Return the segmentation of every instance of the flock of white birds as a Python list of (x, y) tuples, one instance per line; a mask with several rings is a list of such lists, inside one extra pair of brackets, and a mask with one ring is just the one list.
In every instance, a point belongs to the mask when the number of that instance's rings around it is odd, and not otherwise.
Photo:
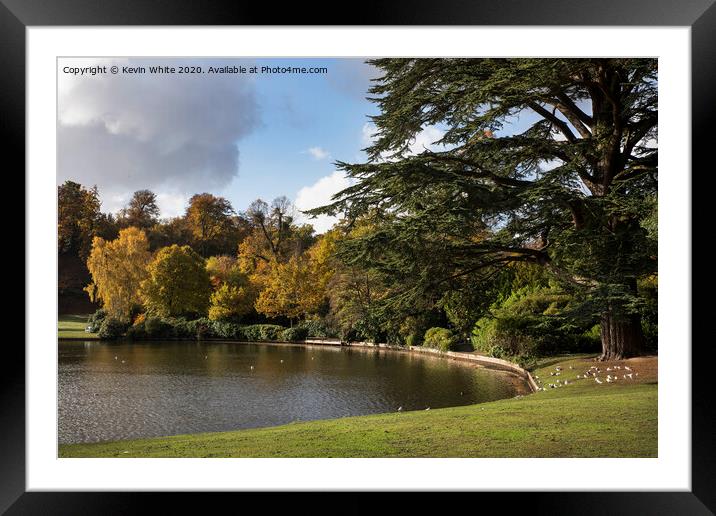
[[(628, 366), (613, 365), (604, 369), (597, 366), (592, 366), (583, 373), (576, 376), (576, 380), (580, 380), (593, 379), (597, 384), (612, 383), (619, 381), (631, 381), (640, 375)], [(557, 379), (553, 382), (549, 382), (545, 386), (539, 376), (533, 376), (538, 385), (538, 391), (543, 391), (562, 387), (575, 382), (575, 381)], [(562, 374), (563, 368), (557, 365), (554, 371), (550, 371), (550, 377), (558, 377)], [(569, 369), (574, 371), (574, 366), (569, 365)], [(598, 375), (606, 373), (606, 377)]]

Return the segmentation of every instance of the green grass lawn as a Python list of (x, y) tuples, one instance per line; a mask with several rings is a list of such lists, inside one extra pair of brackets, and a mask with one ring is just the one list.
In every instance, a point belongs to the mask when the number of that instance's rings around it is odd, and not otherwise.
[(96, 333), (86, 333), (85, 328), (87, 325), (87, 320), (89, 316), (85, 314), (86, 315), (60, 315), (58, 319), (58, 338), (80, 338), (90, 340), (96, 339), (98, 338)]
[[(291, 424), (279, 427), (91, 444), (60, 445), (60, 457), (657, 457), (657, 358), (619, 362), (641, 372), (638, 378), (599, 385), (593, 379), (579, 380), (575, 378), (596, 362), (581, 358), (544, 361), (534, 373), (544, 385), (557, 379), (570, 381), (569, 385), (517, 398), (461, 407), (344, 418)], [(563, 367), (559, 377), (550, 377), (556, 366)], [(598, 363), (603, 370), (611, 364)]]

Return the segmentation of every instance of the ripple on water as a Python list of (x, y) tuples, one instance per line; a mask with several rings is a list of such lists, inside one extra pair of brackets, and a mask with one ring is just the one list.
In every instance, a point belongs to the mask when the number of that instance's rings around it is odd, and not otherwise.
[(60, 443), (89, 442), (272, 426), (301, 421), (396, 411), (400, 405), (405, 410), (420, 410), (476, 403), (515, 396), (518, 392), (507, 374), (428, 356), (372, 350), (222, 343), (181, 342), (118, 344), (95, 342), (87, 346), (72, 342), (60, 342), (59, 347), (58, 430)]

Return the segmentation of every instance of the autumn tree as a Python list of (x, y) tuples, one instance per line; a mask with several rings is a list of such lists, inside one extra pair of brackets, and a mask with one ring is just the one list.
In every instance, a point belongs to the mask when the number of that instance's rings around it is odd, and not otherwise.
[(188, 316), (205, 315), (208, 309), (211, 286), (204, 259), (188, 246), (173, 245), (159, 250), (147, 268), (147, 277), (141, 284), (140, 295), (147, 309), (161, 316)]
[(208, 259), (205, 265), (214, 289), (210, 298), (210, 305), (208, 313), (209, 318), (213, 320), (238, 319), (252, 311), (255, 298), (255, 292), (246, 274), (241, 271), (235, 258), (228, 256), (215, 256)]
[(320, 236), (305, 254), (310, 272), (311, 280), (311, 292), (303, 302), (305, 314), (318, 314), (328, 308), (330, 293), (329, 285), (340, 266), (336, 256), (337, 245), (343, 236), (340, 229), (333, 229)]
[[(294, 223), (293, 213), (295, 209), (286, 197), (277, 197), (270, 205), (261, 199), (254, 201), (249, 207), (245, 215), (250, 225), (249, 233), (238, 246), (238, 260), (241, 270), (248, 275), (254, 292), (258, 294), (272, 284), (271, 293), (266, 293), (261, 303), (262, 308), (273, 317), (277, 316), (276, 305), (280, 296), (278, 289), (281, 277), (289, 273), (289, 268), (286, 264), (293, 258), (295, 262), (289, 267), (294, 269), (293, 273), (297, 274), (304, 269), (299, 257), (314, 242), (313, 229), (310, 225), (298, 225)], [(273, 300), (267, 303), (270, 296)]]
[(132, 226), (145, 229), (151, 228), (157, 223), (160, 212), (155, 194), (149, 190), (137, 190), (133, 195), (128, 204), (118, 213), (117, 222), (122, 227)]
[(327, 288), (334, 272), (333, 258), (336, 240), (339, 236), (338, 231), (331, 231), (321, 236), (305, 253), (292, 256), (286, 263), (279, 263), (273, 260), (267, 265), (267, 272), (255, 305), (257, 311), (270, 317), (284, 316), (292, 320), (319, 314), (323, 308), (327, 308), (328, 302)]
[(130, 227), (120, 231), (117, 239), (109, 241), (95, 236), (87, 263), (93, 281), (86, 289), (92, 301), (100, 301), (109, 314), (114, 318), (125, 321), (129, 321), (133, 307), (140, 304), (139, 288), (142, 282), (147, 276), (146, 268), (151, 259), (148, 240), (144, 232), (138, 228)]
[(270, 205), (261, 199), (252, 202), (246, 212), (246, 217), (251, 227), (251, 232), (244, 241), (239, 251), (241, 259), (245, 261), (245, 268), (249, 269), (257, 267), (260, 262), (268, 262), (272, 260), (280, 263), (287, 261), (290, 257), (302, 254), (313, 242), (313, 228), (309, 225), (297, 225), (294, 221), (295, 208), (287, 198), (282, 196), (274, 199)]
[(263, 284), (263, 288), (256, 299), (255, 307), (258, 312), (271, 317), (285, 316), (292, 321), (305, 315), (314, 307), (316, 300), (315, 291), (312, 287), (311, 269), (307, 259), (303, 257), (292, 257), (288, 262), (284, 263), (273, 262)]
[(221, 240), (227, 233), (235, 230), (234, 210), (229, 201), (222, 197), (218, 197), (208, 193), (201, 193), (191, 197), (185, 216), (186, 222), (196, 245), (204, 257), (215, 251)]
[(158, 221), (148, 232), (150, 243), (152, 249), (157, 249), (175, 244), (181, 246), (191, 244), (193, 239), (192, 231), (185, 217), (175, 217)]
[(58, 250), (62, 253), (72, 252), (78, 255), (84, 260), (89, 254), (93, 238), (96, 234), (96, 230), (101, 218), (99, 194), (96, 187), (89, 189), (73, 181), (67, 181), (58, 187)]
[[(657, 59), (514, 59), (379, 59), (371, 61), (383, 74), (370, 91), (381, 112), (373, 118), (377, 131), (366, 163), (338, 164), (356, 183), (338, 194), (333, 203), (310, 213), (344, 213), (351, 221), (376, 208), (396, 215), (393, 223), (351, 243), (354, 263), (392, 274), (402, 288), (390, 297), (406, 301), (431, 291), (439, 297), (453, 278), (469, 278), (477, 289), (492, 270), (516, 262), (530, 262), (546, 268), (574, 296), (573, 317), (596, 317), (601, 323), (602, 359), (616, 359), (639, 354), (643, 348), (641, 317), (643, 303), (637, 292), (637, 279), (654, 273), (657, 269), (655, 244), (644, 227), (657, 193)], [(409, 148), (426, 126), (445, 131), (433, 147), (415, 153)], [(518, 117), (523, 127), (516, 133), (508, 125)]]
[(293, 218), (292, 213), (293, 209), (289, 200), (285, 197), (277, 197), (270, 205), (259, 198), (251, 203), (246, 213), (249, 220), (258, 234), (264, 252), (257, 253), (257, 256), (264, 260), (274, 259), (278, 261), (283, 257), (283, 247), (288, 237)]
[(208, 257), (206, 261), (206, 268), (213, 286), (216, 287), (223, 283), (228, 283), (237, 284), (245, 280), (245, 274), (240, 269), (238, 261), (235, 257), (226, 255)]

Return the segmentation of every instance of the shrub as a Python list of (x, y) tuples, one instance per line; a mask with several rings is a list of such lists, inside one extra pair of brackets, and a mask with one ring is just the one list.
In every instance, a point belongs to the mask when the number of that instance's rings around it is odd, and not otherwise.
[(378, 343), (384, 340), (384, 333), (376, 318), (370, 316), (359, 319), (355, 322), (351, 330), (348, 332), (356, 336), (353, 338), (349, 340), (364, 341), (374, 343)]
[(211, 322), (208, 318), (200, 318), (187, 323), (191, 331), (196, 338), (200, 340), (211, 335), (211, 331), (212, 327)]
[(127, 329), (127, 324), (113, 318), (105, 318), (102, 322), (99, 329), (98, 333), (99, 339), (116, 339), (124, 334)]
[(353, 328), (342, 328), (338, 335), (342, 342), (354, 342), (363, 340), (364, 338), (360, 333)]
[(148, 336), (145, 329), (144, 322), (140, 322), (134, 324), (127, 329), (125, 336), (130, 339), (135, 340), (139, 340), (148, 338)]
[(165, 318), (154, 315), (148, 315), (144, 317), (138, 317), (135, 322), (127, 331), (127, 337), (133, 339), (145, 339), (149, 338), (160, 339), (171, 339), (175, 338), (186, 339), (200, 339), (211, 334), (211, 322), (206, 318), (191, 320), (180, 318), (167, 317)]
[(599, 324), (596, 324), (588, 330), (583, 333), (582, 336), (585, 339), (593, 341), (594, 343), (601, 344), (601, 329)]
[(189, 320), (182, 318), (164, 318), (163, 321), (166, 326), (166, 338), (180, 338), (184, 339), (189, 338), (196, 339), (195, 320)]
[(410, 334), (405, 337), (405, 345), (408, 346), (418, 346), (422, 345), (422, 337), (417, 334)]
[(249, 340), (246, 336), (242, 326), (237, 323), (228, 321), (211, 321), (209, 327), (209, 335), (219, 338), (237, 340)]
[(504, 348), (498, 345), (494, 345), (487, 350), (487, 355), (496, 358), (508, 358), (512, 355)]
[(427, 330), (433, 327), (441, 327), (445, 322), (444, 315), (435, 309), (431, 309), (430, 311), (419, 315), (414, 315), (408, 316), (401, 321), (397, 329), (399, 344), (410, 346), (421, 346), (423, 343), (423, 338)]
[(419, 321), (416, 317), (408, 316), (401, 323), (398, 330), (399, 338), (406, 346), (417, 346), (422, 344), (422, 336), (426, 329), (420, 327)]
[(241, 334), (235, 338), (248, 341), (271, 341), (280, 340), (280, 334), (285, 328), (279, 325), (265, 324), (256, 324), (241, 327), (237, 332)]
[(311, 319), (302, 321), (298, 326), (298, 328), (306, 329), (306, 337), (323, 338), (329, 338), (336, 337), (337, 333), (320, 320)]
[(288, 328), (284, 330), (280, 334), (280, 339), (287, 341), (298, 341), (305, 340), (308, 336), (308, 331), (305, 327), (297, 326), (292, 328)]
[(107, 313), (105, 309), (101, 308), (89, 316), (88, 321), (88, 327), (89, 331), (93, 333), (97, 333), (100, 329), (101, 324), (106, 319)]
[(251, 325), (242, 327), (242, 332), (245, 340), (250, 341), (257, 341), (262, 340), (259, 328), (259, 325)]
[(271, 340), (279, 340), (279, 334), (285, 329), (281, 326), (277, 325), (261, 324), (263, 325), (255, 325), (259, 327), (259, 334), (260, 340), (268, 341)]
[(173, 336), (172, 327), (164, 319), (154, 316), (147, 316), (144, 322), (144, 328), (146, 337), (153, 338), (165, 338)]
[(568, 308), (569, 296), (551, 287), (524, 287), (513, 292), (510, 296), (494, 304), (491, 309), (490, 314), (477, 321), (472, 332), (472, 343), (476, 349), (498, 358), (554, 355), (552, 354), (599, 351), (599, 327), (591, 327), (593, 321), (585, 322), (583, 326), (576, 325), (572, 322), (575, 318), (563, 315)]
[(424, 347), (434, 348), (444, 352), (454, 349), (457, 343), (457, 339), (451, 330), (434, 326), (426, 331), (423, 344)]

